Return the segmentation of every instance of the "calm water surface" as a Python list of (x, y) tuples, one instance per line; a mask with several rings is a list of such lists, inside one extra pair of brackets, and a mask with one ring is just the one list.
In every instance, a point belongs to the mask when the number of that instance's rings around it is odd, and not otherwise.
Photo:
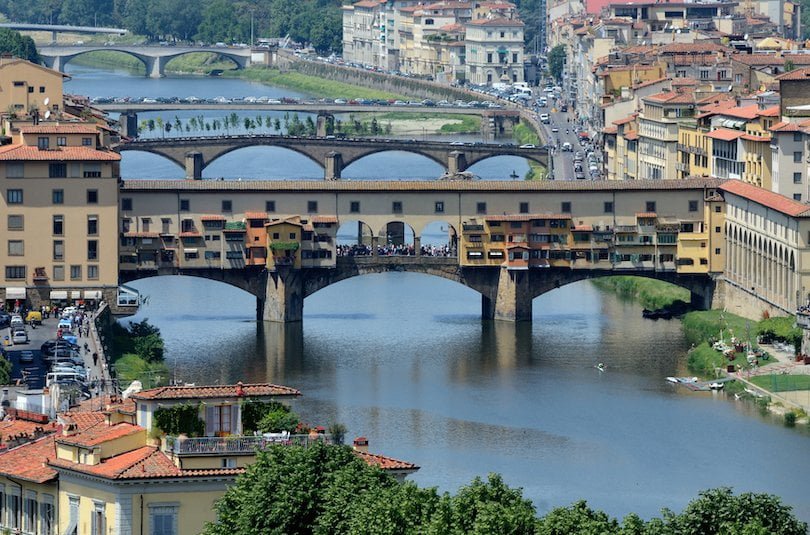
[[(168, 363), (180, 379), (195, 382), (271, 381), (300, 388), (305, 395), (294, 406), (309, 424), (341, 422), (349, 427), (349, 436), (367, 435), (373, 450), (417, 463), (423, 468), (411, 478), (419, 483), (453, 491), (477, 475), (501, 472), (509, 484), (520, 486), (541, 512), (582, 499), (619, 517), (633, 510), (648, 518), (664, 507), (679, 510), (702, 489), (728, 484), (738, 490), (780, 494), (804, 520), (810, 520), (810, 463), (806, 462), (810, 437), (717, 394), (690, 394), (666, 384), (663, 377), (683, 372), (685, 344), (678, 322), (642, 320), (639, 307), (579, 282), (535, 299), (533, 324), (515, 325), (480, 321), (480, 297), (466, 287), (438, 278), (404, 272), (352, 278), (307, 297), (303, 325), (255, 324), (255, 299), (242, 291), (214, 282), (183, 277), (151, 278), (132, 283), (149, 299), (136, 319), (146, 317), (160, 327), (166, 340)], [(73, 78), (66, 90), (96, 96), (291, 96), (288, 91), (232, 79), (167, 78), (156, 80), (69, 66)], [(207, 176), (279, 178), (322, 176), (320, 168), (309, 170), (287, 152), (262, 148), (242, 150), (212, 165)], [(127, 177), (179, 177), (179, 169), (156, 157), (126, 153), (123, 168)], [(411, 155), (398, 155), (400, 167), (430, 179), (441, 172)], [(357, 176), (374, 176), (379, 164), (370, 158), (358, 163)], [(492, 173), (504, 179), (513, 166), (493, 158)], [(600, 361), (608, 367), (604, 374), (593, 368)], [(239, 176), (228, 171), (239, 165)]]

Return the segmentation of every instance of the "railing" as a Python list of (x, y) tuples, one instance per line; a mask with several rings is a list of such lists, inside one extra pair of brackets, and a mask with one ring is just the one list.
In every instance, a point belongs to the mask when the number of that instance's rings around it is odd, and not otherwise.
[(307, 447), (317, 442), (326, 443), (332, 443), (331, 436), (322, 434), (316, 436), (304, 435), (291, 435), (271, 434), (267, 436), (238, 436), (216, 437), (185, 438), (167, 437), (167, 449), (177, 455), (215, 455), (238, 454), (251, 454), (276, 444), (281, 445), (294, 445)]

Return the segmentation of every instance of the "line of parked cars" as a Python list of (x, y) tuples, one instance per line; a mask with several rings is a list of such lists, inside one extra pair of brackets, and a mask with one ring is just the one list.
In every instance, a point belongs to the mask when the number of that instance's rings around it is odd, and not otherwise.
[(29, 340), (26, 325), (21, 315), (17, 314), (13, 314), (11, 315), (4, 312), (0, 314), (0, 326), (8, 327), (8, 338), (14, 345), (27, 344)]

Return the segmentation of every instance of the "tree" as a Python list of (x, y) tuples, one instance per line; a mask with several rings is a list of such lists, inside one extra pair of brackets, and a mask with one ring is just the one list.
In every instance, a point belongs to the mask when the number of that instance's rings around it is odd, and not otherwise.
[[(537, 535), (561, 535), (573, 533), (614, 534), (618, 533), (618, 522), (601, 511), (596, 511), (590, 508), (585, 501), (579, 501), (568, 507), (562, 507), (556, 508), (539, 520), (537, 527)], [(634, 518), (628, 525), (637, 525)], [(643, 521), (638, 519), (641, 523), (643, 530)]]
[(244, 31), (240, 26), (237, 19), (233, 3), (225, 0), (212, 0), (202, 11), (202, 20), (199, 25), (196, 38), (209, 43), (222, 42), (232, 42), (236, 39), (241, 41), (244, 36)]
[(561, 44), (554, 47), (548, 55), (549, 70), (553, 78), (559, 82), (561, 81), (566, 59), (566, 45)]
[(452, 520), (450, 533), (457, 534), (520, 534), (533, 533), (536, 520), (534, 507), (531, 501), (523, 497), (521, 489), (513, 489), (507, 486), (500, 475), (494, 473), (489, 475), (486, 482), (476, 476), (471, 484), (461, 488), (450, 502)]
[(40, 59), (33, 39), (27, 36), (22, 36), (19, 32), (3, 28), (0, 28), (0, 53), (10, 54), (34, 63), (39, 63)]
[(12, 370), (12, 363), (7, 359), (3, 357), (0, 357), (0, 384), (9, 384)]

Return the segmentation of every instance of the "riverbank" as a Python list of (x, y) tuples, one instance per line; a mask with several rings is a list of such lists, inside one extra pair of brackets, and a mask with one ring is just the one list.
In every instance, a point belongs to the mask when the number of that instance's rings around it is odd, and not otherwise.
[(436, 112), (410, 113), (393, 111), (384, 113), (340, 114), (336, 115), (335, 131), (351, 135), (380, 135), (419, 136), (430, 134), (450, 135), (457, 134), (479, 134), (481, 130), (481, 117), (476, 115), (461, 115)]
[[(537, 132), (529, 126), (521, 122), (514, 127), (513, 136), (518, 145), (530, 145), (541, 146), (542, 142)], [(530, 168), (525, 177), (526, 180), (543, 180), (547, 178), (548, 174), (546, 169), (534, 161), (529, 160), (528, 163)]]
[[(795, 317), (765, 318), (756, 322), (721, 310), (690, 311), (679, 318), (685, 336), (692, 346), (686, 355), (688, 371), (706, 381), (726, 377), (734, 379), (725, 383), (725, 392), (739, 400), (748, 399), (760, 407), (782, 417), (786, 425), (808, 424), (806, 408), (801, 399), (804, 393), (810, 401), (810, 379), (809, 370), (793, 365), (793, 354), (780, 348), (788, 348), (801, 343), (801, 329), (795, 326)], [(689, 291), (665, 282), (629, 276), (599, 278), (591, 282), (597, 287), (637, 301), (646, 308), (667, 310), (689, 301)], [(788, 396), (779, 393), (789, 391)], [(760, 342), (775, 343), (769, 345)]]

